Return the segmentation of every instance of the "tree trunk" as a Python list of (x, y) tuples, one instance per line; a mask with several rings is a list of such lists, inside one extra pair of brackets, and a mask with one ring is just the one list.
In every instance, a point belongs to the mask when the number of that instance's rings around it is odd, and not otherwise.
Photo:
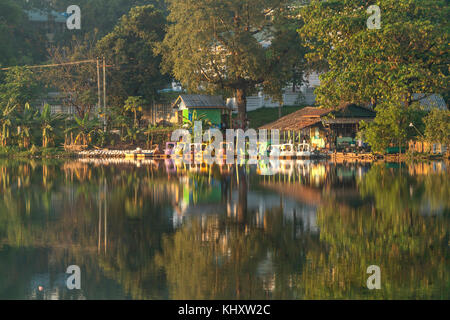
[(246, 90), (244, 89), (238, 88), (240, 89), (236, 89), (236, 97), (238, 108), (238, 118), (240, 123), (240, 127), (245, 130), (247, 116), (246, 113)]
[(404, 101), (404, 105), (406, 109), (410, 109), (409, 108), (412, 102), (412, 100), (411, 93), (410, 95), (409, 93), (405, 95)]
[(372, 106), (372, 108), (374, 111), (377, 105), (377, 97), (372, 97), (371, 100)]

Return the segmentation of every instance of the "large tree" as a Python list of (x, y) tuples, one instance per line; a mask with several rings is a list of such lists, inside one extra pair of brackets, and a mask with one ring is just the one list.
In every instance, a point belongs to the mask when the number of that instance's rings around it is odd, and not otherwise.
[(158, 10), (152, 5), (149, 5), (132, 8), (128, 14), (123, 16), (112, 32), (107, 35), (97, 43), (97, 50), (100, 55), (104, 55), (110, 63), (115, 64), (111, 69), (108, 87), (109, 88), (110, 102), (117, 106), (122, 106), (128, 96), (141, 96), (148, 101), (152, 101), (157, 97), (158, 91), (168, 83), (168, 77), (161, 74), (160, 69), (161, 57), (155, 53), (155, 46), (163, 40), (165, 33), (165, 18), (162, 12)]
[(23, 109), (27, 103), (32, 102), (40, 96), (42, 89), (41, 83), (37, 79), (37, 77), (33, 71), (24, 67), (14, 67), (4, 72), (3, 76), (0, 79), (0, 108), (2, 108), (9, 104), (9, 105), (14, 106), (19, 109)]
[[(449, 39), (449, 31), (448, 17), (450, 13), (448, 4), (442, 0), (335, 0), (323, 1), (313, 0), (310, 5), (302, 8), (301, 15), (305, 23), (298, 33), (307, 38), (311, 50), (308, 60), (324, 67), (325, 72), (321, 77), (321, 86), (316, 91), (318, 103), (327, 106), (337, 106), (341, 101), (364, 102), (371, 102), (375, 105), (383, 101), (391, 101), (409, 107), (413, 102), (413, 93), (445, 93), (448, 85)], [(368, 29), (367, 22), (370, 16), (367, 11), (370, 5), (378, 5), (381, 11), (381, 29)]]
[(246, 96), (251, 93), (258, 87), (267, 89), (267, 92), (279, 98), (282, 87), (292, 80), (297, 58), (301, 62), (301, 51), (294, 50), (300, 40), (291, 27), (287, 27), (287, 23), (298, 24), (289, 0), (180, 0), (168, 0), (169, 15), (168, 19), (171, 23), (162, 47), (164, 70), (169, 72), (189, 90), (194, 92), (203, 91), (217, 93), (233, 93), (237, 100), (240, 121), (243, 126), (246, 118)]
[(32, 26), (27, 20), (26, 14), (18, 4), (13, 0), (0, 0), (0, 66), (12, 66), (27, 63), (31, 63), (38, 60), (42, 60), (45, 53), (45, 49), (42, 45), (41, 36)]
[[(80, 118), (84, 118), (84, 115), (93, 111), (98, 102), (97, 93), (97, 74), (94, 62), (96, 58), (95, 51), (96, 36), (94, 34), (87, 35), (81, 40), (76, 39), (68, 46), (52, 48), (49, 51), (51, 62), (55, 64), (60, 64), (60, 66), (46, 69), (42, 69), (41, 73), (45, 82), (47, 83), (48, 87), (60, 93), (61, 100), (65, 106), (73, 108)], [(79, 61), (89, 61), (91, 62), (78, 64)]]

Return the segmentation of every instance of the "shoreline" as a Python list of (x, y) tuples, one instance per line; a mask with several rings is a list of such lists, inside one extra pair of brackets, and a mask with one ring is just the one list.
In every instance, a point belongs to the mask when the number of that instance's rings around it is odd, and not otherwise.
[[(28, 160), (51, 159), (123, 159), (128, 158), (127, 155), (133, 154), (140, 155), (134, 150), (93, 149), (75, 152), (71, 151), (59, 150), (54, 148), (49, 150), (29, 151), (19, 151), (15, 150), (7, 151), (2, 150), (0, 153), (0, 159), (19, 159)], [(448, 154), (437, 155), (429, 154), (402, 154), (399, 158), (399, 154), (383, 155), (370, 154), (372, 158), (371, 160), (362, 160), (357, 157), (356, 158), (354, 152), (348, 155), (344, 154), (340, 158), (333, 157), (333, 154), (324, 155), (320, 160), (327, 160), (331, 162), (341, 163), (342, 162), (359, 162), (363, 163), (378, 162), (384, 162), (435, 161), (448, 161), (450, 158)], [(170, 156), (166, 156), (162, 154), (156, 157), (147, 156), (146, 159), (160, 160), (165, 158), (170, 160)], [(318, 160), (314, 158), (296, 159), (284, 159), (280, 158), (280, 160)], [(145, 149), (142, 153), (148, 153)], [(360, 155), (368, 155), (366, 152)]]

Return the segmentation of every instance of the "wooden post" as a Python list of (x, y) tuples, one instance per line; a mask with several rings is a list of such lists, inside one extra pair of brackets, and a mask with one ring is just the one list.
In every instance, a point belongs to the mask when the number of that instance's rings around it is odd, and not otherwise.
[(103, 103), (104, 119), (103, 123), (104, 125), (104, 131), (106, 132), (107, 127), (106, 108), (106, 61), (104, 56), (103, 59), (103, 91), (104, 99)]

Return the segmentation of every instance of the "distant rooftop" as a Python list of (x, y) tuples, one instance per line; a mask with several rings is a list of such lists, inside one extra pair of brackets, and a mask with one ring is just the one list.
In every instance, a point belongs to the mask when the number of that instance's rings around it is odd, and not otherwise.
[(29, 21), (38, 22), (48, 22), (49, 20), (54, 21), (58, 23), (66, 23), (67, 18), (64, 15), (64, 13), (60, 13), (54, 10), (48, 12), (43, 10), (36, 9), (33, 9), (25, 11), (28, 16)]
[(437, 108), (441, 110), (444, 110), (448, 108), (442, 96), (438, 94), (427, 94), (417, 93), (412, 95), (413, 101), (417, 101), (426, 111), (429, 111), (434, 108)]

